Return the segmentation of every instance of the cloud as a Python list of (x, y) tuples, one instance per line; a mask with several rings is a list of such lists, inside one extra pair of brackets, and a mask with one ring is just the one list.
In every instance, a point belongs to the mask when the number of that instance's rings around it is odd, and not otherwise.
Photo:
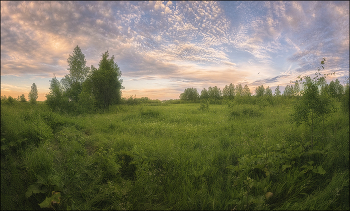
[(250, 85), (255, 86), (265, 85), (266, 84), (278, 82), (281, 78), (286, 78), (290, 75), (281, 75), (271, 78), (264, 79), (260, 80), (257, 80), (250, 84)]
[[(122, 35), (121, 31), (126, 29), (122, 27), (115, 27), (115, 23), (118, 23), (117, 19), (111, 16), (111, 10), (106, 5), (96, 4), (92, 5), (75, 2), (23, 2), (22, 4), (11, 2), (5, 2), (2, 8), (6, 8), (1, 13), (2, 20), (1, 27), (2, 32), (1, 36), (2, 42), (1, 51), (2, 57), (8, 58), (2, 61), (2, 66), (3, 74), (9, 74), (18, 72), (35, 73), (43, 69), (38, 67), (38, 62), (43, 64), (58, 65), (62, 67), (61, 71), (66, 69), (68, 56), (77, 44), (82, 48), (88, 46), (97, 49), (99, 55), (106, 50), (110, 44), (110, 39), (118, 40), (116, 44), (125, 41), (129, 34)], [(25, 69), (21, 68), (19, 64), (17, 69), (13, 68), (15, 63), (28, 63)], [(94, 12), (89, 13), (92, 7)]]
[[(133, 72), (156, 74), (172, 72), (177, 67), (168, 62), (172, 59), (179, 61), (223, 63), (233, 65), (234, 63), (228, 59), (223, 45), (228, 42), (224, 35), (228, 33), (228, 20), (221, 16), (221, 10), (216, 2), (177, 2), (176, 6), (169, 2), (165, 5), (161, 2), (91, 2), (87, 3), (79, 2), (25, 2), (21, 3), (5, 2), (3, 6), (2, 17), (2, 58), (7, 58), (2, 61), (3, 74), (21, 74), (25, 72), (29, 74), (43, 71), (46, 63), (57, 68), (51, 70), (60, 75), (67, 70), (67, 58), (77, 44), (81, 47), (86, 56), (89, 65), (89, 61), (96, 65), (101, 54), (107, 50), (121, 59), (118, 63), (126, 68), (126, 74)], [(159, 18), (162, 12), (168, 18)], [(198, 7), (198, 10), (192, 10), (191, 7)], [(83, 49), (89, 49), (86, 54)], [(155, 67), (155, 70), (150, 70), (150, 67)], [(19, 65), (22, 61), (25, 66)], [(219, 49), (213, 48), (221, 45)]]
[[(67, 59), (76, 45), (80, 46), (86, 57), (88, 67), (92, 64), (97, 67), (102, 53), (108, 50), (110, 54), (115, 56), (115, 60), (121, 68), (123, 76), (133, 77), (138, 81), (168, 78), (174, 82), (171, 86), (178, 87), (189, 86), (193, 83), (202, 87), (212, 82), (220, 84), (231, 83), (278, 83), (300, 74), (308, 74), (315, 71), (322, 57), (327, 57), (326, 67), (328, 71), (336, 71), (341, 78), (349, 68), (349, 2), (186, 2), (160, 2), (156, 1), (142, 2), (123, 1), (119, 2), (6, 2), (1, 2), (1, 75), (34, 75), (51, 78), (54, 72), (59, 78), (68, 73)], [(288, 74), (283, 74), (291, 63), (292, 68)], [(261, 71), (258, 81), (255, 72)], [(285, 77), (277, 77), (282, 75), (290, 75)]]
[(151, 76), (146, 76), (144, 77), (133, 78), (129, 80), (131, 81), (135, 81), (146, 80), (155, 80), (158, 78)]

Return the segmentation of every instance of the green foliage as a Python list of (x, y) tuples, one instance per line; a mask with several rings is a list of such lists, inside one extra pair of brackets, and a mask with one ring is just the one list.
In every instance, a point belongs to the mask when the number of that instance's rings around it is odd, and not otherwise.
[(208, 99), (209, 99), (209, 94), (206, 88), (204, 88), (201, 92), (200, 98), (201, 100)]
[(60, 203), (61, 193), (59, 192), (52, 191), (52, 196), (50, 197), (46, 197), (46, 198), (43, 202), (39, 204), (40, 208), (53, 208), (54, 203), (55, 204), (59, 204)]
[(135, 180), (136, 178), (136, 167), (133, 154), (127, 151), (120, 151), (118, 154), (119, 163), (121, 164), (120, 173), (121, 171), (121, 177), (127, 180)]
[(26, 198), (28, 198), (34, 194), (39, 193), (45, 193), (47, 192), (47, 188), (41, 186), (43, 185), (36, 183), (31, 185), (30, 185), (27, 190), (25, 194), (26, 196)]
[(19, 151), (26, 149), (29, 145), (38, 145), (41, 141), (49, 139), (52, 137), (52, 130), (49, 126), (45, 124), (39, 112), (40, 107), (33, 110), (29, 110), (18, 113), (14, 111), (20, 108), (14, 107), (10, 108), (10, 104), (5, 106), (2, 106), (1, 113), (1, 153), (5, 155), (6, 154)]
[(298, 81), (296, 81), (293, 88), (293, 94), (297, 96), (301, 95), (300, 94), (300, 86)]
[(79, 96), (79, 95), (82, 91), (82, 85), (83, 83), (86, 79), (88, 75), (90, 67), (86, 67), (86, 63), (85, 56), (82, 52), (79, 46), (76, 46), (73, 51), (73, 55), (69, 55), (69, 57), (67, 60), (69, 66), (68, 71), (69, 69), (69, 74), (64, 77), (61, 81), (65, 91), (65, 95), (72, 101), (74, 102), (78, 102)]
[(245, 85), (242, 92), (242, 96), (250, 97), (251, 95), (250, 89), (249, 89), (248, 85)]
[(141, 117), (146, 118), (158, 118), (160, 116), (160, 112), (156, 110), (150, 109), (148, 109), (144, 110), (141, 106), (140, 113)]
[(235, 93), (236, 91), (235, 95), (239, 97), (240, 96), (242, 96), (243, 90), (243, 88), (241, 84), (240, 84), (236, 85)]
[(104, 109), (108, 109), (110, 105), (119, 103), (121, 99), (121, 95), (122, 81), (120, 78), (121, 74), (120, 70), (118, 66), (114, 61), (114, 55), (110, 59), (108, 51), (103, 54), (99, 64), (99, 69), (93, 69), (90, 78), (91, 82), (92, 92), (96, 101), (98, 107)]
[(164, 105), (175, 104), (179, 104), (183, 103), (183, 101), (179, 99), (172, 99), (163, 101), (164, 103)]
[(195, 102), (199, 100), (199, 94), (196, 88), (186, 88), (183, 93), (180, 94), (180, 98), (181, 100)]
[(9, 96), (5, 102), (6, 103), (10, 105), (16, 104), (15, 103), (16, 101), (13, 97)]
[(68, 101), (68, 97), (67, 99), (64, 95), (64, 92), (61, 84), (55, 76), (51, 81), (50, 79), (50, 90), (49, 94), (46, 95), (47, 100), (45, 101), (48, 106), (54, 111), (65, 111), (67, 107)]
[(265, 93), (265, 89), (263, 85), (259, 86), (258, 86), (255, 91), (256, 94), (255, 95), (256, 97), (260, 97), (264, 96)]
[(223, 90), (223, 97), (227, 99), (234, 99), (235, 93), (235, 87), (231, 82), (229, 86), (227, 84)]
[[(93, 84), (92, 83), (91, 77), (87, 77), (83, 84), (82, 85), (82, 90), (78, 97), (78, 109), (79, 113), (91, 113), (95, 112), (96, 104), (97, 104), (94, 94), (93, 96), (92, 88)], [(92, 66), (91, 65), (91, 70), (93, 71), (96, 69)]]
[(28, 95), (29, 101), (30, 103), (35, 104), (38, 97), (38, 93), (36, 84), (34, 82), (31, 87), (31, 90)]
[(321, 93), (326, 93), (330, 96), (339, 100), (341, 99), (344, 93), (344, 88), (340, 83), (338, 79), (335, 80), (337, 81), (332, 81), (328, 84), (322, 84), (321, 89)]
[(293, 85), (287, 85), (285, 88), (283, 95), (283, 96), (288, 97), (295, 95), (294, 94)]
[[(108, 113), (79, 115), (75, 116), (50, 111), (46, 104), (31, 105), (18, 103), (13, 106), (2, 103), (1, 116), (1, 137), (5, 138), (6, 144), (22, 138), (28, 138), (31, 130), (37, 130), (36, 124), (40, 127), (42, 139), (39, 143), (26, 146), (14, 145), (12, 150), (2, 150), (1, 163), (1, 209), (36, 209), (45, 208), (59, 210), (126, 209), (217, 209), (222, 210), (265, 209), (335, 209), (348, 210), (349, 184), (349, 117), (338, 110), (321, 125), (314, 128), (315, 145), (313, 150), (305, 150), (309, 145), (310, 135), (305, 124), (294, 128), (287, 119), (293, 111), (294, 96), (277, 106), (261, 106), (255, 96), (247, 99), (250, 105), (233, 100), (226, 100), (227, 105), (210, 105), (210, 109), (205, 112), (198, 110), (199, 104), (169, 104), (165, 106), (146, 104), (132, 106), (126, 105), (113, 105)], [(337, 108), (342, 103), (334, 101)]]
[(118, 66), (114, 61), (114, 56), (108, 58), (109, 56), (108, 51), (103, 54), (99, 65), (99, 69), (92, 67), (86, 67), (86, 62), (85, 57), (80, 48), (76, 46), (73, 52), (73, 55), (70, 55), (67, 61), (69, 66), (68, 70), (71, 71), (60, 82), (54, 77), (50, 82), (50, 93), (46, 96), (47, 98), (46, 103), (52, 110), (72, 114), (84, 114), (97, 112), (97, 110), (102, 111), (108, 109), (111, 105), (116, 104), (121, 102), (122, 78), (120, 80), (121, 72)]
[(258, 110), (261, 110), (256, 107), (258, 106), (250, 106), (246, 105), (248, 106), (244, 106), (244, 108), (240, 107), (234, 107), (230, 112), (230, 116), (231, 118), (240, 117), (244, 118), (253, 117), (260, 117), (262, 115), (261, 111)]
[(209, 111), (209, 101), (208, 100), (206, 101), (201, 101), (199, 109), (201, 111)]
[(350, 105), (349, 98), (349, 94), (350, 96), (349, 89), (349, 84), (347, 84), (347, 86), (345, 88), (345, 94), (343, 95), (342, 104), (343, 111), (347, 112), (348, 114), (349, 112), (349, 103)]
[(268, 86), (265, 91), (264, 95), (267, 97), (272, 97), (272, 90), (268, 87), (270, 86)]
[(17, 101), (22, 102), (27, 102), (27, 101), (24, 94), (20, 95), (22, 96), (19, 96)]
[(135, 97), (131, 96), (129, 98), (125, 100), (125, 103), (128, 105), (135, 105), (139, 104), (139, 103), (136, 98), (136, 95)]
[[(132, 105), (130, 106), (139, 105), (154, 105), (152, 106), (166, 105), (172, 103), (174, 103), (174, 100), (168, 100), (162, 103), (161, 101), (157, 99), (158, 100), (152, 100), (147, 97), (136, 98), (136, 94), (133, 98), (133, 96), (130, 96), (128, 99), (124, 98), (121, 99), (121, 104)], [(182, 100), (177, 100), (180, 101)]]
[(279, 89), (279, 85), (278, 85), (275, 90), (275, 96), (277, 97), (281, 95), (281, 93)]
[[(315, 76), (312, 80), (309, 76), (305, 77), (303, 84), (303, 91), (301, 92), (302, 96), (301, 98), (295, 106), (295, 110), (292, 116), (292, 120), (299, 125), (303, 122), (307, 123), (311, 128), (312, 139), (311, 140), (311, 144), (313, 147), (313, 131), (316, 119), (319, 118), (325, 118), (327, 114), (334, 112), (334, 108), (332, 100), (328, 96), (327, 92), (324, 92), (320, 95), (318, 87), (325, 81), (324, 76), (320, 77), (319, 69)], [(324, 64), (325, 59), (320, 63)], [(302, 79), (299, 80), (302, 81)]]
[(7, 101), (7, 97), (5, 96), (1, 96), (1, 103), (5, 103)]
[(208, 90), (209, 99), (216, 101), (221, 99), (222, 93), (220, 89), (220, 87), (219, 89), (216, 85), (215, 87), (209, 87)]

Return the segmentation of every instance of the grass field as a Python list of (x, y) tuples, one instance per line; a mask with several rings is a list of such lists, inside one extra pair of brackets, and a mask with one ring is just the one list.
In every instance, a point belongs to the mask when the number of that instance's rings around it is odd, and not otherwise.
[(290, 122), (294, 99), (284, 103), (276, 103), (272, 105), (255, 105), (231, 103), (206, 107), (198, 103), (188, 104), (122, 105), (112, 106), (107, 113), (72, 116), (51, 112), (44, 104), (32, 105), (25, 103), (17, 103), (13, 105), (1, 104), (1, 209), (38, 209), (42, 207), (52, 209), (75, 210), (98, 209), (182, 209), (219, 210), (324, 209), (349, 209), (349, 115), (340, 109), (340, 103), (336, 104), (339, 109), (324, 120), (318, 120), (314, 132), (314, 147), (310, 147), (311, 132), (307, 125), (296, 126)]

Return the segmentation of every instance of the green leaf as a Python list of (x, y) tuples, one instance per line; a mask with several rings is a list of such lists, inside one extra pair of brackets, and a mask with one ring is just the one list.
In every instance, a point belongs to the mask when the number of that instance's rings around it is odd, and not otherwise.
[(61, 194), (62, 193), (58, 192), (53, 191), (52, 194), (54, 194), (50, 197), (46, 197), (46, 199), (41, 203), (38, 205), (42, 208), (49, 208), (51, 207), (51, 203), (60, 203), (60, 200)]
[(266, 168), (264, 169), (266, 176), (269, 176), (270, 175), (270, 171)]
[(40, 189), (40, 186), (42, 185), (37, 184), (33, 184), (29, 186), (26, 193), (25, 194), (28, 199), (32, 194), (37, 193), (45, 193), (47, 191), (44, 187), (44, 189)]
[(282, 167), (282, 171), (284, 171), (286, 169), (291, 167), (291, 165), (283, 165)]
[(50, 202), (51, 204), (51, 199), (50, 201), (51, 198), (46, 197), (46, 199), (41, 203), (38, 205), (42, 208), (50, 208), (51, 207)]
[(5, 151), (6, 149), (7, 151), (8, 146), (6, 145), (2, 145), (1, 148), (1, 150)]
[(235, 166), (231, 165), (227, 166), (226, 168), (234, 170), (235, 168)]
[(300, 168), (306, 168), (307, 170), (308, 166), (306, 165), (304, 165)]
[(316, 170), (316, 168), (314, 169), (313, 170), (314, 173), (322, 174), (322, 175), (326, 173), (326, 171), (321, 167), (323, 166), (318, 166)]
[(306, 169), (304, 170), (303, 170), (299, 173), (304, 174), (309, 170)]

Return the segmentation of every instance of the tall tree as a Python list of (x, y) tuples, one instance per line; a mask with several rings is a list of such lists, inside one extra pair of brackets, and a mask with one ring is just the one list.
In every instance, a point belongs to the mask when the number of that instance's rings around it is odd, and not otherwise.
[(212, 99), (219, 100), (221, 98), (222, 94), (221, 89), (216, 86), (214, 87), (209, 87), (208, 90), (209, 98)]
[(342, 101), (342, 107), (344, 111), (349, 113), (349, 105), (350, 107), (349, 99), (350, 95), (349, 94), (349, 83), (348, 81), (344, 88), (345, 89), (344, 91), (344, 95)]
[(233, 84), (231, 82), (229, 86), (227, 84), (223, 90), (223, 96), (224, 98), (233, 99), (235, 95), (235, 88)]
[(34, 82), (31, 87), (31, 91), (30, 91), (28, 96), (30, 103), (31, 103), (35, 104), (38, 97), (38, 93), (36, 84)]
[(204, 88), (201, 92), (200, 98), (201, 100), (204, 99), (209, 99), (209, 94), (206, 88)]
[(298, 81), (296, 81), (294, 85), (293, 92), (293, 93), (295, 96), (299, 96), (300, 94), (300, 86)]
[[(80, 112), (85, 113), (90, 113), (94, 111), (96, 102), (95, 98), (92, 91), (92, 82), (91, 75), (87, 77), (87, 78), (82, 85), (82, 91), (79, 95), (78, 107), (79, 107)], [(96, 68), (91, 65), (91, 68), (92, 72), (96, 70)]]
[(287, 85), (285, 88), (283, 95), (286, 96), (292, 96), (293, 94), (293, 86), (291, 85)]
[[(316, 119), (319, 118), (325, 119), (326, 115), (334, 111), (334, 107), (333, 103), (328, 96), (328, 95), (325, 91), (320, 96), (319, 87), (324, 83), (326, 75), (321, 77), (320, 68), (319, 68), (317, 73), (316, 71), (316, 75), (312, 80), (309, 76), (305, 77), (303, 84), (303, 91), (301, 92), (302, 96), (299, 101), (295, 104), (294, 108), (294, 112), (292, 115), (294, 121), (299, 125), (304, 122), (310, 126), (311, 130), (311, 147), (313, 147), (313, 143), (314, 127)], [(324, 64), (325, 59), (321, 60), (322, 69)]]
[(188, 88), (183, 91), (185, 92), (180, 94), (180, 98), (181, 100), (192, 101), (194, 102), (198, 100), (199, 98), (199, 94), (196, 88)]
[(242, 96), (249, 96), (247, 97), (251, 96), (251, 93), (249, 87), (246, 85), (245, 85), (242, 92)]
[(67, 95), (69, 99), (75, 102), (79, 101), (78, 100), (78, 97), (82, 90), (82, 84), (85, 80), (89, 72), (90, 68), (86, 66), (86, 63), (85, 56), (82, 52), (79, 46), (78, 45), (74, 48), (72, 56), (71, 54), (67, 60), (69, 66), (68, 71), (69, 69), (69, 74), (64, 77), (61, 81), (62, 84), (65, 90), (65, 94)]
[(278, 85), (275, 90), (275, 96), (280, 96), (281, 94), (280, 90), (279, 89), (279, 85)]
[(329, 84), (328, 89), (329, 90), (327, 90), (331, 97), (335, 98), (337, 95), (336, 85), (334, 81), (331, 81)]
[(340, 82), (337, 78), (335, 82), (336, 88), (337, 97), (339, 97), (344, 94), (344, 87), (341, 83), (340, 85)]
[(27, 101), (24, 94), (22, 94), (19, 98), (18, 96), (18, 101), (23, 102), (27, 102)]
[(265, 91), (265, 89), (263, 85), (259, 86), (258, 86), (255, 91), (257, 97), (262, 97), (264, 95)]
[(236, 89), (235, 90), (236, 96), (238, 96), (238, 97), (242, 95), (243, 89), (242, 85), (241, 84), (237, 84), (239, 85), (236, 85)]
[(61, 111), (65, 106), (66, 102), (68, 102), (68, 100), (64, 99), (63, 94), (63, 88), (58, 79), (57, 79), (55, 75), (50, 82), (50, 90), (49, 94), (46, 95), (47, 101), (46, 99), (46, 103), (52, 110), (57, 111)]
[(265, 90), (265, 91), (264, 95), (268, 97), (272, 97), (272, 91), (269, 87), (269, 85)]
[(99, 107), (104, 109), (109, 108), (109, 105), (119, 103), (121, 99), (122, 79), (120, 79), (121, 75), (121, 72), (118, 66), (114, 61), (114, 55), (110, 59), (108, 51), (102, 54), (102, 58), (99, 63), (99, 68), (91, 73), (92, 92), (96, 100)]

